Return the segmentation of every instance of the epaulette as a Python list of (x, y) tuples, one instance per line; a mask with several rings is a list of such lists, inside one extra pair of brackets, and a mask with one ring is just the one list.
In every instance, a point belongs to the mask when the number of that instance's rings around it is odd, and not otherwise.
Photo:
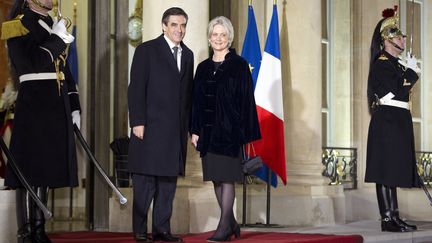
[(389, 59), (383, 54), (382, 53), (378, 59), (379, 60), (383, 60), (384, 61)]
[(29, 33), (29, 30), (22, 24), (21, 20), (24, 15), (18, 15), (17, 17), (12, 20), (8, 21), (2, 23), (1, 34), (0, 40), (7, 40), (11, 38), (22, 36), (23, 36)]

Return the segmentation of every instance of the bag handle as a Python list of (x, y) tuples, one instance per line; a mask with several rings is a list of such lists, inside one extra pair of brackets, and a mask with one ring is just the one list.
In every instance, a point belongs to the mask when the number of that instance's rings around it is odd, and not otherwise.
[[(242, 146), (243, 154), (245, 159), (249, 159), (250, 157), (251, 152), (251, 148), (252, 148), (253, 156), (256, 156), (256, 151), (255, 151), (253, 143), (247, 143)], [(247, 145), (247, 149), (246, 147)]]

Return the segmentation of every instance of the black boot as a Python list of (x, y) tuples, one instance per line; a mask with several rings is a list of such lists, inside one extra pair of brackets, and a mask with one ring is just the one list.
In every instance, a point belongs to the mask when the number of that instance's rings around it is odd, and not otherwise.
[[(33, 203), (32, 219), (33, 233), (34, 243), (52, 243), (46, 234), (45, 229), (45, 220), (44, 215), (42, 211), (37, 205), (34, 201)], [(38, 196), (45, 205), (47, 204), (48, 193), (48, 189), (45, 187), (36, 187), (35, 190)]]
[(405, 227), (396, 222), (395, 219), (393, 212), (390, 205), (389, 187), (380, 184), (376, 184), (376, 190), (379, 208), (380, 209), (381, 221), (381, 230), (383, 231), (394, 232), (404, 232), (408, 231)]
[(386, 211), (385, 214), (386, 216), (381, 218), (381, 229), (382, 231), (395, 232), (408, 232), (408, 230), (404, 227), (394, 220), (394, 217), (391, 211)]
[(31, 243), (33, 242), (29, 215), (31, 205), (30, 202), (31, 199), (27, 190), (23, 188), (19, 188), (17, 189), (16, 190), (16, 212), (18, 229), (17, 234), (17, 242), (20, 243)]
[(390, 202), (390, 206), (393, 213), (394, 220), (400, 225), (404, 227), (407, 231), (413, 231), (417, 230), (417, 227), (414, 225), (407, 224), (406, 222), (401, 219), (400, 220), (399, 214), (397, 196), (397, 192), (396, 188), (392, 187), (390, 187), (389, 192)]

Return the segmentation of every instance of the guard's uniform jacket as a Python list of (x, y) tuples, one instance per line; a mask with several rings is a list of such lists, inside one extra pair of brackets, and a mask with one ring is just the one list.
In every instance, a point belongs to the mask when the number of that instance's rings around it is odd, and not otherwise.
[[(53, 23), (51, 18), (38, 14), (26, 8), (22, 15), (11, 21), (15, 28), (6, 28), (4, 23), (2, 30), (19, 30), (14, 33), (2, 34), (2, 39), (6, 39), (11, 62), (20, 81), (16, 105), (16, 109), (10, 145), (10, 149), (18, 165), (29, 182), (33, 186), (65, 187), (78, 185), (77, 174), (77, 166), (75, 146), (72, 124), (71, 111), (80, 110), (78, 92), (66, 61), (66, 44), (56, 35), (48, 33), (38, 22), (39, 18), (51, 27)], [(13, 188), (21, 185), (11, 168), (7, 166), (5, 185)]]
[(372, 65), (368, 80), (368, 88), (369, 98), (374, 100), (373, 104), (371, 121), (370, 122), (367, 149), (366, 170), (365, 181), (396, 187), (416, 187), (419, 185), (417, 177), (412, 117), (409, 108), (409, 101), (410, 91), (418, 79), (418, 75), (412, 69), (406, 69), (398, 63), (399, 59), (394, 57), (387, 52), (383, 51), (377, 60)]

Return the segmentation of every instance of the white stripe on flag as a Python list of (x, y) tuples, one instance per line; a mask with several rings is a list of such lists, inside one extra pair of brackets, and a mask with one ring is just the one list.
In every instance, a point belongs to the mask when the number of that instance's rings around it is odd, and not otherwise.
[(270, 112), (283, 121), (284, 120), (283, 111), (282, 85), (281, 72), (281, 64), (280, 60), (264, 51), (254, 94), (255, 96), (256, 105), (257, 105)]

